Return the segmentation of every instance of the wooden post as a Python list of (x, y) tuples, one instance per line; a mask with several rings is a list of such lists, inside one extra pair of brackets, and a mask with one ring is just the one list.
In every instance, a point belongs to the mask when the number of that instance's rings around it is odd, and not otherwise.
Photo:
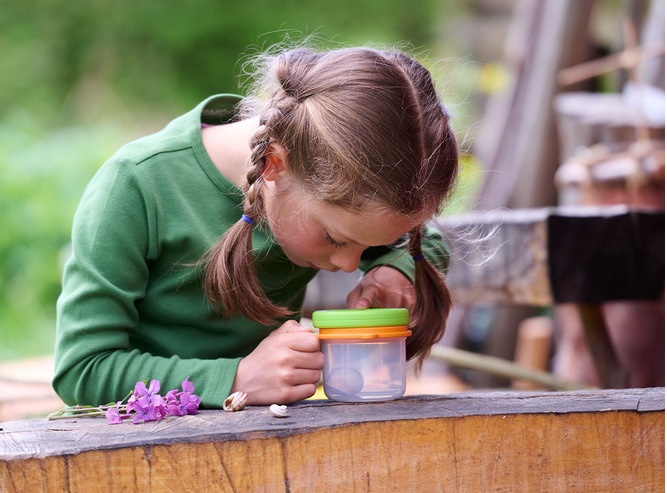
[(230, 492), (390, 492), (543, 492), (564, 491), (594, 493), (664, 492), (665, 485), (664, 440), (664, 388), (546, 393), (520, 392), (467, 393), (448, 396), (411, 397), (385, 403), (343, 404), (325, 401), (306, 401), (290, 407), (288, 418), (273, 418), (265, 407), (247, 408), (240, 412), (204, 411), (200, 414), (137, 425), (127, 424), (109, 426), (104, 419), (49, 421), (23, 421), (0, 423), (0, 486), (3, 492), (52, 492), (63, 493), (123, 491), (161, 492), (174, 490)]
[[(551, 352), (553, 335), (553, 320), (549, 317), (544, 316), (540, 317), (533, 317), (526, 319), (519, 325), (517, 342), (514, 361), (517, 364), (528, 369), (540, 371), (548, 371), (549, 367), (549, 360)], [(545, 388), (536, 383), (527, 380), (515, 379), (511, 381), (514, 388), (526, 390)]]

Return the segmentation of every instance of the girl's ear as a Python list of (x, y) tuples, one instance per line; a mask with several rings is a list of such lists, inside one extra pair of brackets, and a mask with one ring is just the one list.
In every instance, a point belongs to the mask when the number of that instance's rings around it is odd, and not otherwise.
[(278, 178), (279, 174), (287, 168), (287, 152), (283, 146), (277, 143), (273, 142), (268, 145), (265, 160), (265, 166), (262, 175), (265, 181), (274, 181)]

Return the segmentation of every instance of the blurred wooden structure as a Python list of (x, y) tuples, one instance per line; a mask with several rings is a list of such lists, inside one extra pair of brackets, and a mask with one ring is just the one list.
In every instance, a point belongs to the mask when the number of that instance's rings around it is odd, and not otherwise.
[(0, 423), (0, 483), (7, 492), (55, 492), (157, 491), (173, 490), (234, 492), (238, 491), (307, 492), (392, 491), (457, 492), (506, 491), (533, 493), (537, 491), (626, 492), (662, 492), (665, 486), (664, 437), (664, 388), (550, 393), (519, 392), (465, 393), (450, 396), (414, 397), (386, 403), (350, 404), (312, 401), (290, 406), (287, 419), (272, 417), (267, 408), (252, 407), (236, 413), (213, 411), (138, 425), (126, 424), (109, 426), (103, 418), (53, 421), (36, 420)]
[[(590, 77), (611, 70), (630, 73), (625, 78), (636, 83), (651, 84), (662, 92), (662, 103), (655, 108), (664, 107), (664, 49), (664, 0), (631, 0), (616, 10), (628, 19), (618, 18), (618, 30), (625, 21), (625, 45), (619, 52), (600, 58), (591, 40), (595, 18), (603, 1), (589, 0), (575, 1), (517, 0), (502, 58), (512, 77), (507, 89), (490, 97), (473, 149), (485, 169), (486, 177), (475, 204), (478, 211), (520, 209), (525, 216), (533, 209), (556, 206), (590, 206), (625, 205), (636, 208), (664, 209), (664, 111), (661, 122), (647, 120), (635, 106), (641, 94), (634, 96), (634, 104), (626, 94), (594, 94)], [(466, 321), (474, 317), (478, 304), (490, 301), (494, 305), (481, 309), (492, 312), (480, 351), (507, 358), (514, 354), (516, 329), (524, 318), (534, 316), (532, 295), (539, 277), (547, 279), (546, 273), (530, 270), (504, 278), (506, 289), (513, 294), (497, 300), (468, 297), (448, 328), (451, 344), (461, 344)], [(559, 324), (577, 329), (588, 325), (591, 333), (604, 334), (607, 328), (606, 303), (570, 304), (555, 299), (559, 316), (569, 307), (568, 317), (558, 317)], [(530, 257), (536, 253), (522, 248), (533, 247), (526, 239), (503, 236), (505, 240), (514, 244), (516, 248), (504, 248), (507, 252)], [(589, 347), (605, 346), (607, 356), (613, 348), (608, 336), (589, 338)], [(609, 376), (600, 384), (618, 386), (626, 379), (616, 371), (616, 377)], [(530, 226), (523, 224), (529, 236), (537, 237), (545, 231), (528, 231)], [(519, 225), (504, 228), (519, 234)], [(597, 354), (598, 368), (601, 359), (617, 360)], [(544, 300), (547, 293), (542, 289), (539, 296)], [(657, 304), (664, 295), (660, 293), (655, 298)], [(523, 262), (512, 259), (514, 267)], [(635, 37), (629, 26), (636, 26)]]
[[(664, 30), (665, 2), (660, 0), (631, 3), (645, 8), (644, 15), (627, 15), (621, 22), (623, 29), (623, 47), (611, 55), (565, 69), (559, 73), (559, 81), (566, 91), (570, 84), (605, 74), (614, 74), (620, 82), (618, 93), (563, 92), (553, 100), (559, 131), (561, 164), (554, 178), (559, 191), (559, 204), (570, 206), (605, 206), (622, 204), (638, 210), (664, 211), (665, 191), (665, 155)], [(662, 290), (650, 297), (617, 297), (595, 305), (575, 308), (566, 302), (557, 305), (555, 312), (560, 327), (555, 363), (556, 371), (577, 378), (586, 373), (586, 362), (589, 357), (577, 342), (583, 331), (591, 349), (607, 341), (590, 340), (591, 327), (602, 333), (611, 333), (614, 348), (624, 362), (626, 386), (664, 385), (664, 276)], [(664, 243), (635, 236), (634, 241), (654, 241), (650, 246), (663, 260), (655, 269), (664, 268)], [(609, 264), (609, 271), (617, 269), (618, 264)], [(587, 380), (593, 384), (595, 376)], [(664, 224), (658, 230), (664, 232)]]
[(635, 210), (626, 206), (607, 207), (519, 209), (502, 211), (478, 212), (459, 217), (442, 219), (439, 224), (457, 261), (452, 263), (447, 280), (456, 303), (468, 304), (485, 303), (516, 304), (547, 307), (561, 303), (575, 303), (585, 318), (585, 335), (603, 386), (607, 388), (627, 387), (626, 375), (619, 364), (604, 321), (599, 315), (599, 305), (612, 300), (659, 299), (664, 291), (665, 261), (664, 252), (665, 232), (663, 211)]

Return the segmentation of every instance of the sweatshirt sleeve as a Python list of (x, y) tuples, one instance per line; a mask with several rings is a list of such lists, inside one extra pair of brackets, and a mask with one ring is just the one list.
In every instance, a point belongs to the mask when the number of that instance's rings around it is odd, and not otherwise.
[(136, 175), (136, 165), (106, 164), (87, 186), (75, 215), (72, 230), (71, 256), (65, 266), (62, 292), (57, 304), (57, 314), (54, 388), (65, 403), (97, 405), (119, 400), (132, 390), (136, 382), (150, 378), (160, 380), (163, 392), (180, 387), (180, 383), (188, 376), (195, 385), (195, 391), (205, 407), (219, 407), (231, 388), (240, 359), (211, 359), (183, 358), (173, 355), (158, 356), (137, 348), (136, 340), (140, 340), (138, 302), (144, 297), (150, 281), (149, 272), (150, 257), (159, 246), (153, 243), (150, 216), (154, 213)]
[[(401, 272), (412, 282), (414, 281), (414, 262), (410, 255), (407, 251), (407, 247), (403, 244), (379, 247), (373, 247), (366, 250), (363, 255), (360, 268), (363, 272), (367, 272), (376, 267), (383, 265), (388, 265), (395, 268)], [(438, 269), (445, 274), (449, 265), (449, 250), (439, 229), (433, 226), (427, 226), (422, 237), (422, 249), (425, 257)]]

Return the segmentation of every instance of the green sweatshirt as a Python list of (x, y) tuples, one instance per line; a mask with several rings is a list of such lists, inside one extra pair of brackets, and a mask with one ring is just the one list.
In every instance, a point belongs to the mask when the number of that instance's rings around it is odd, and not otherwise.
[[(188, 376), (205, 407), (220, 407), (230, 391), (240, 359), (250, 353), (281, 321), (266, 327), (239, 316), (224, 319), (208, 301), (202, 288), (202, 265), (195, 265), (204, 254), (242, 214), (242, 192), (219, 172), (205, 150), (201, 136), (201, 124), (221, 124), (233, 120), (239, 96), (221, 95), (209, 98), (156, 133), (127, 144), (100, 168), (85, 190), (72, 225), (72, 253), (64, 269), (62, 292), (57, 305), (54, 389), (66, 403), (95, 405), (120, 400), (141, 380), (159, 379), (163, 392), (180, 387), (180, 382)], [(292, 264), (269, 234), (254, 229), (253, 246), (262, 287), (272, 302), (300, 311), (306, 287), (317, 271)], [(373, 248), (366, 252), (360, 268), (365, 271), (388, 262), (412, 279), (414, 266), (410, 256), (393, 248)], [(434, 232), (424, 241), (425, 254), (444, 270), (448, 259), (444, 245)]]

